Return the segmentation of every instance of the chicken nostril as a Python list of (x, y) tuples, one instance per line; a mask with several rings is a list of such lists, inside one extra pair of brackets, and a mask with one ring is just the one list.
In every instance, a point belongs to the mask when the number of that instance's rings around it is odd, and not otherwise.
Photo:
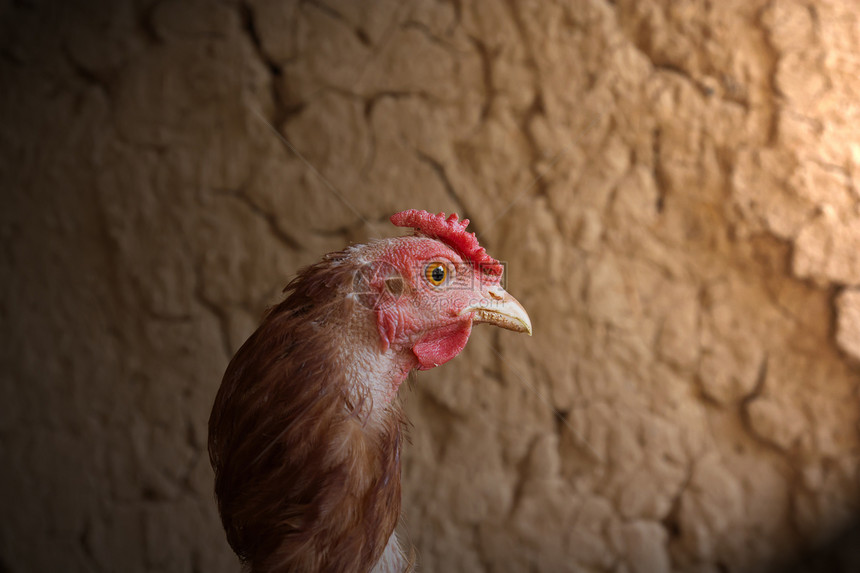
[(495, 300), (502, 300), (504, 297), (503, 293), (501, 293), (498, 291), (494, 289), (490, 289), (487, 291), (490, 297), (491, 298)]

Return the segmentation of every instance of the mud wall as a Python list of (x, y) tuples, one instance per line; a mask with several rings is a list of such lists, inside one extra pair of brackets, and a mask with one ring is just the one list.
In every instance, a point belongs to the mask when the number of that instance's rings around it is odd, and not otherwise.
[(349, 243), (395, 233), (386, 216), (409, 207), (468, 215), (489, 252), (508, 263), (510, 289), (530, 311), (536, 332), (532, 339), (477, 328), (465, 353), (448, 365), (418, 375), (405, 398), (413, 426), (404, 464), (405, 532), (417, 548), (423, 571), (753, 571), (830, 535), (857, 511), (860, 446), (860, 24), (853, 1), (440, 1), (54, 2), (0, 1), (0, 179), (3, 183), (0, 384), (0, 571), (235, 571), (238, 567), (222, 535), (212, 498), (204, 428), (226, 362), (297, 268)]

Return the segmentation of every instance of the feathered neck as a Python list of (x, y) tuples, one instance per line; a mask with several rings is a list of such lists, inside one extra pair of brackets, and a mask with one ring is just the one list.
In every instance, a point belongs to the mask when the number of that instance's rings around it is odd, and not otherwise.
[(209, 455), (214, 468), (219, 509), (229, 543), (251, 571), (367, 571), (379, 560), (397, 523), (400, 511), (400, 458), (402, 415), (396, 400), (385, 400), (386, 389), (401, 380), (378, 380), (382, 377), (403, 375), (395, 361), (374, 350), (375, 342), (365, 320), (356, 320), (355, 302), (348, 295), (354, 272), (346, 253), (339, 253), (303, 271), (287, 288), (288, 298), (268, 312), (259, 328), (238, 351), (225, 372), (209, 422)]

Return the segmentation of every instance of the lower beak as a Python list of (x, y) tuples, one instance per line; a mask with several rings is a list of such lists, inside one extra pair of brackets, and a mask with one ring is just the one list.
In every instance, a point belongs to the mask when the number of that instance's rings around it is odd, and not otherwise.
[(463, 309), (460, 314), (475, 312), (473, 323), (488, 323), (517, 332), (523, 332), (531, 336), (532, 328), (529, 316), (521, 304), (512, 296), (500, 287), (492, 287), (486, 291), (486, 296), (479, 301)]

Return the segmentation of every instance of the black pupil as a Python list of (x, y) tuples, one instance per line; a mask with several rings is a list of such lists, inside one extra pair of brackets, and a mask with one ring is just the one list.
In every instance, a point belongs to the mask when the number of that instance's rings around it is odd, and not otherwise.
[(444, 268), (440, 266), (436, 266), (431, 272), (431, 276), (434, 282), (440, 282), (444, 279), (445, 273)]

